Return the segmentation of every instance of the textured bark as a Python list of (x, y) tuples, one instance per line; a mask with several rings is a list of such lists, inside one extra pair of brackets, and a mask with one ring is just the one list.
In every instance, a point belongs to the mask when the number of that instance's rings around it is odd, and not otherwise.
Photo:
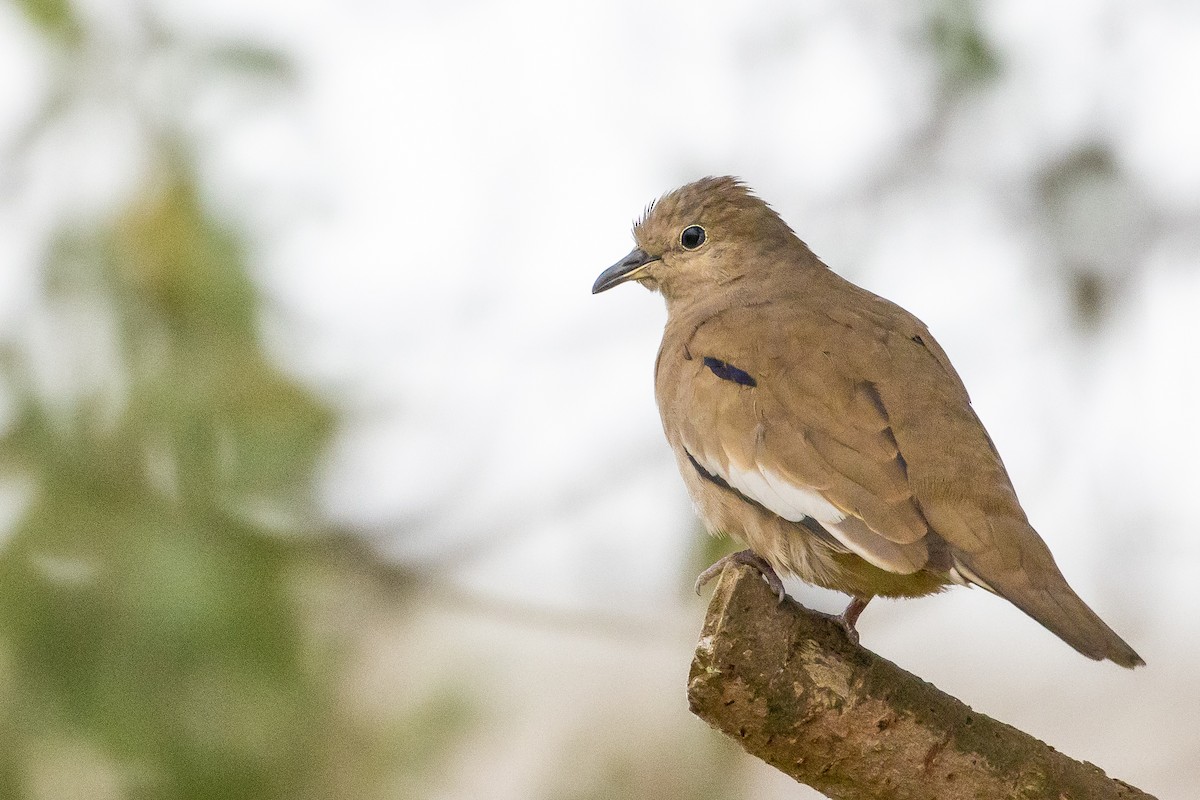
[(756, 572), (747, 567), (726, 566), (718, 581), (691, 669), (688, 692), (692, 712), (742, 744), (746, 751), (835, 800), (981, 800), (1019, 798), (1023, 800), (1092, 800), (1154, 798), (1132, 786), (1110, 778), (1096, 766), (1071, 759), (1029, 735), (977, 712), (899, 667), (851, 642), (836, 623), (789, 600), (780, 604)]

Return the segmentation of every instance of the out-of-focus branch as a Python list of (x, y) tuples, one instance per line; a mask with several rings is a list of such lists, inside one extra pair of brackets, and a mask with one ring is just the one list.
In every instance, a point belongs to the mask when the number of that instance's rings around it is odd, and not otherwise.
[(688, 692), (692, 712), (741, 743), (748, 752), (835, 800), (950, 800), (1016, 798), (1024, 800), (1149, 799), (1149, 794), (1109, 777), (1093, 764), (1075, 761), (1021, 731), (983, 715), (890, 662), (850, 642), (836, 623), (791, 601), (781, 604), (752, 568), (727, 566), (717, 584), (691, 669)]

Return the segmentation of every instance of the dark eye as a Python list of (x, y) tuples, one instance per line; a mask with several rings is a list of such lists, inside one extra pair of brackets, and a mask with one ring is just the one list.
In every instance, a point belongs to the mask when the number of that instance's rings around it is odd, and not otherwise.
[(706, 234), (703, 228), (694, 224), (683, 231), (680, 238), (680, 242), (683, 247), (688, 250), (693, 250), (701, 246), (706, 241)]

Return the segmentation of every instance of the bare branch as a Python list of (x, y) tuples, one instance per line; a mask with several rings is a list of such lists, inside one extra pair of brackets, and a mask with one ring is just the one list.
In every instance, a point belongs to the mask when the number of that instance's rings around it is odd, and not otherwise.
[(1092, 764), (1075, 761), (1019, 730), (981, 714), (888, 661), (852, 643), (836, 623), (789, 600), (781, 605), (752, 568), (728, 566), (719, 578), (691, 670), (688, 692), (692, 712), (738, 741), (750, 753), (835, 800), (977, 800), (981, 799), (1062, 800), (1152, 799), (1150, 795), (1108, 776)]

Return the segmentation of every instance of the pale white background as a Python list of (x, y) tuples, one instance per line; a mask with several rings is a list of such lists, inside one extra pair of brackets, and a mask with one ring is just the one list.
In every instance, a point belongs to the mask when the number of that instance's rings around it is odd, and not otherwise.
[[(1002, 67), (997, 81), (974, 92), (946, 87), (922, 30), (923, 11), (884, 2), (373, 2), (176, 2), (151, 4), (168, 24), (197, 37), (250, 39), (278, 48), (295, 61), (300, 79), (292, 99), (242, 107), (235, 126), (220, 97), (187, 110), (207, 140), (205, 180), (218, 204), (257, 226), (260, 279), (273, 304), (264, 328), (280, 358), (355, 415), (329, 459), (322, 497), (331, 517), (364, 531), (390, 559), (427, 567), (429, 593), (405, 623), (373, 622), (357, 682), (382, 705), (411, 703), (449, 674), (467, 677), (493, 705), (445, 774), (428, 777), (428, 797), (527, 798), (567, 792), (620, 763), (636, 774), (685, 770), (716, 736), (687, 715), (683, 683), (704, 606), (686, 595), (695, 525), (652, 405), (651, 367), (665, 313), (660, 300), (632, 286), (592, 298), (593, 277), (630, 248), (629, 224), (657, 194), (708, 173), (742, 175), (835, 270), (912, 310), (933, 329), (962, 374), (1034, 521), (1078, 590), (1150, 663), (1136, 673), (1084, 660), (1013, 608), (978, 591), (872, 606), (859, 625), (864, 644), (971, 704), (1161, 797), (1189, 797), (1199, 783), (1200, 622), (1197, 454), (1200, 450), (1200, 7), (1192, 2), (983, 2), (978, 14)], [(0, 226), (0, 327), (11, 333), (36, 285), (30, 258), (55, 208), (104, 206), (129, 189), (142, 166), (120, 118), (100, 111), (40, 157), (37, 191), (8, 200)], [(0, 141), (8, 144), (54, 66), (6, 7), (0, 16)], [(1090, 144), (1110, 148), (1117, 178), (1058, 208), (1036, 191), (1040, 178)], [(1116, 288), (1101, 324), (1082, 333), (1060, 265), (1070, 256), (1094, 265)], [(807, 796), (768, 768), (724, 754), (748, 797)], [(125, 4), (92, 0), (88, 11), (119, 40), (131, 26)], [(793, 585), (801, 600), (834, 611), (844, 599)]]

